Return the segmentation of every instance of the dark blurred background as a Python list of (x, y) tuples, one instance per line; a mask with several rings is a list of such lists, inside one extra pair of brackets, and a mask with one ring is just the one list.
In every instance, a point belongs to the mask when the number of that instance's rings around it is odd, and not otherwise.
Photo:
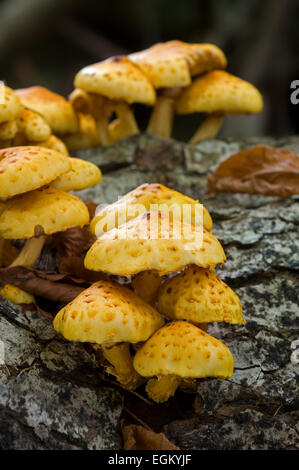
[[(290, 83), (299, 77), (299, 30), (298, 25), (299, 5), (297, 0), (116, 0), (105, 1), (89, 0), (0, 0), (0, 78), (10, 86), (16, 88), (40, 84), (64, 95), (71, 93), (74, 74), (83, 66), (117, 54), (133, 52), (147, 47), (156, 42), (177, 39), (192, 42), (213, 42), (223, 49), (228, 59), (228, 71), (250, 81), (258, 87), (264, 96), (265, 106), (264, 112), (257, 116), (232, 116), (226, 119), (221, 135), (237, 137), (256, 135), (267, 135), (280, 136), (299, 133), (299, 107), (290, 103)], [(198, 122), (194, 115), (176, 118), (175, 135), (185, 140), (197, 126)], [(140, 110), (137, 105), (137, 110), (145, 124), (149, 110)]]

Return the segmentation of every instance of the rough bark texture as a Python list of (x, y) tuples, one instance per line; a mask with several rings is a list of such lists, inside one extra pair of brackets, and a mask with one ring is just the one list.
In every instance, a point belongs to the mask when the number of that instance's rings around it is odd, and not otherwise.
[[(298, 270), (299, 266), (298, 233), (299, 198), (284, 199), (240, 194), (226, 194), (208, 195), (206, 191), (206, 178), (219, 163), (233, 153), (259, 143), (290, 148), (299, 154), (299, 138), (292, 137), (277, 141), (270, 139), (252, 139), (247, 141), (213, 140), (194, 146), (142, 135), (119, 142), (117, 146), (78, 152), (77, 156), (88, 159), (99, 165), (104, 173), (103, 182), (96, 187), (78, 193), (86, 201), (92, 200), (98, 203), (111, 202), (144, 182), (159, 182), (183, 192), (203, 202), (209, 210), (214, 220), (213, 233), (222, 241), (228, 260), (218, 274), (240, 295), (247, 323), (243, 326), (211, 324), (208, 332), (224, 341), (230, 348), (235, 358), (235, 371), (231, 380), (221, 381), (212, 379), (197, 381), (192, 413), (168, 423), (162, 429), (168, 438), (183, 449), (293, 449), (298, 447), (298, 365), (291, 362), (291, 343), (298, 338)], [(123, 408), (123, 393), (111, 388), (100, 381), (94, 358), (81, 345), (65, 342), (54, 334), (50, 320), (34, 310), (25, 311), (5, 301), (0, 301), (0, 338), (5, 344), (5, 366), (0, 367), (0, 448), (37, 449), (118, 449), (121, 445), (118, 432), (120, 416)]]

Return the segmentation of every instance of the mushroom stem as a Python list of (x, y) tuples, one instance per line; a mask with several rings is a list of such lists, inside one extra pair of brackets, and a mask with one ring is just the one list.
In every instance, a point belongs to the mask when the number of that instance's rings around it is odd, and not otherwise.
[(17, 266), (23, 266), (30, 267), (34, 266), (35, 262), (38, 258), (41, 252), (46, 240), (46, 235), (40, 235), (42, 236), (32, 238), (27, 240), (23, 248), (17, 257), (10, 265), (10, 267)]
[(107, 367), (108, 373), (113, 374), (124, 388), (131, 390), (133, 390), (142, 384), (144, 380), (134, 369), (129, 347), (129, 343), (120, 343), (112, 346), (108, 345), (102, 345), (103, 354), (106, 360), (112, 365)]
[(158, 295), (158, 291), (161, 285), (162, 277), (154, 270), (149, 270), (141, 272), (134, 277), (132, 281), (131, 286), (134, 292), (147, 303), (151, 305), (155, 305)]
[(121, 103), (118, 103), (115, 110), (119, 119), (121, 128), (122, 137), (126, 137), (131, 135), (138, 134), (140, 132), (133, 112), (129, 105), (128, 104), (124, 102), (119, 102)]
[(147, 383), (146, 387), (146, 391), (149, 397), (156, 402), (161, 403), (166, 401), (172, 396), (173, 396), (182, 379), (175, 375), (166, 375), (164, 376), (159, 376), (156, 378), (150, 379)]
[(157, 99), (155, 106), (152, 111), (147, 129), (147, 133), (151, 134), (165, 138), (169, 138), (171, 135), (173, 123), (174, 115), (174, 100), (169, 97), (161, 95)]
[(206, 139), (210, 139), (216, 137), (222, 125), (223, 121), (223, 115), (218, 113), (211, 113), (203, 122), (195, 133), (192, 137), (189, 142), (191, 144), (195, 144), (201, 141)]
[(110, 139), (108, 128), (108, 118), (104, 115), (100, 117), (97, 117), (96, 122), (97, 129), (98, 133), (101, 143), (103, 146), (110, 145), (112, 144), (111, 137)]

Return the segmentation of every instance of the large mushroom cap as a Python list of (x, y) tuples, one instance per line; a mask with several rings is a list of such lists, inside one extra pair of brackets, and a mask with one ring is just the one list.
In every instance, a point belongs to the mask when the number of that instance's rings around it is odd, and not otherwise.
[(234, 361), (232, 355), (227, 346), (220, 341), (206, 333), (197, 327), (189, 323), (181, 321), (175, 321), (167, 324), (154, 333), (148, 341), (138, 349), (133, 362), (134, 367), (139, 374), (146, 377), (158, 375), (174, 375), (185, 378), (217, 377), (223, 379), (233, 376)]
[(75, 158), (70, 158), (71, 164), (71, 169), (67, 172), (60, 176), (50, 184), (50, 186), (59, 189), (63, 191), (77, 191), (93, 186), (97, 184), (101, 181), (102, 175), (100, 169), (95, 165), (87, 161), (81, 159)]
[(136, 63), (144, 71), (156, 88), (167, 87), (183, 87), (191, 84), (191, 76), (216, 68), (224, 68), (226, 65), (226, 59), (224, 54), (218, 47), (211, 44), (190, 44), (175, 40), (156, 44), (145, 50), (128, 55), (129, 59)]
[(123, 100), (129, 103), (137, 102), (152, 105), (155, 103), (156, 97), (155, 92), (151, 83), (141, 70), (125, 56), (117, 56), (95, 64), (85, 67), (77, 73), (74, 83), (75, 87), (80, 88), (86, 91), (99, 94), (115, 100)]
[(108, 281), (99, 281), (84, 291), (58, 313), (54, 320), (54, 326), (55, 330), (63, 335), (68, 340), (94, 343), (98, 344), (124, 342), (134, 343), (144, 341), (156, 330), (162, 326), (163, 322), (162, 318), (154, 308), (147, 304), (129, 289), (116, 283)]
[(261, 111), (263, 107), (263, 100), (261, 94), (252, 84), (222, 70), (214, 70), (194, 80), (192, 84), (184, 90), (177, 100), (176, 105), (176, 112), (179, 114), (185, 114), (199, 112), (205, 112), (210, 113), (215, 112), (219, 112), (227, 114), (240, 113), (257, 113)]
[(18, 117), (21, 111), (21, 105), (20, 101), (18, 97), (12, 89), (6, 86), (0, 81), (0, 123), (12, 120)]
[(49, 183), (65, 172), (71, 169), (71, 161), (67, 156), (53, 150), (37, 146), (20, 146), (18, 147), (12, 147), (0, 150), (0, 198), (7, 198), (39, 188)]
[(0, 236), (7, 239), (13, 239), (30, 238), (35, 236), (37, 227), (42, 233), (51, 234), (73, 227), (86, 225), (89, 221), (89, 213), (86, 205), (77, 197), (53, 188), (43, 188), (43, 189), (32, 191), (7, 201), (5, 208), (0, 217)]
[(194, 266), (190, 266), (186, 270), (172, 278), (167, 280), (160, 288), (158, 300), (158, 309), (160, 313), (172, 319), (176, 319), (187, 320), (194, 323), (220, 322), (222, 321), (233, 324), (240, 324), (245, 321), (242, 317), (242, 305), (238, 297), (214, 272)]
[(225, 262), (225, 256), (222, 246), (212, 234), (201, 227), (196, 228), (189, 224), (184, 224), (177, 220), (172, 220), (160, 212), (154, 212), (145, 213), (116, 228), (109, 231), (97, 239), (88, 252), (85, 258), (85, 266), (89, 269), (96, 271), (103, 271), (111, 274), (127, 276), (131, 276), (145, 270), (154, 270), (162, 275), (177, 271), (190, 264), (214, 268), (216, 264)]
[(78, 121), (75, 113), (70, 103), (63, 97), (43, 87), (37, 86), (16, 90), (16, 93), (20, 100), (23, 106), (40, 114), (48, 123), (54, 133), (61, 134), (77, 132), (78, 128)]
[[(195, 209), (197, 205), (202, 207), (203, 212), (202, 216), (204, 228), (208, 230), (212, 230), (212, 220), (210, 215), (206, 208), (200, 205), (199, 202), (181, 193), (166, 187), (161, 184), (150, 183), (152, 184), (143, 184), (127, 194), (114, 203), (98, 212), (91, 223), (90, 230), (99, 237), (103, 233), (105, 226), (109, 225), (109, 229), (113, 228), (118, 226), (118, 220), (122, 220), (121, 224), (147, 211), (151, 210), (151, 205), (158, 204), (162, 204), (169, 208), (177, 206), (182, 207), (185, 205), (190, 208), (191, 220), (192, 224), (195, 225)], [(118, 217), (113, 218), (113, 211), (117, 211)], [(173, 214), (177, 215), (174, 209)], [(115, 219), (115, 225), (112, 224)]]

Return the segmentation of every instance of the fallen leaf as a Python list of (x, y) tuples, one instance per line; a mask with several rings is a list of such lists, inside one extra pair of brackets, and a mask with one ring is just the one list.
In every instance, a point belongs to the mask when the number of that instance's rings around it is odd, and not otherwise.
[(92, 271), (85, 268), (83, 258), (76, 256), (72, 256), (68, 257), (62, 258), (59, 263), (58, 270), (61, 274), (67, 275), (73, 278), (81, 279), (89, 283), (93, 283), (102, 280), (109, 280), (109, 276), (104, 273)]
[(126, 450), (180, 450), (179, 448), (169, 441), (163, 433), (156, 433), (153, 431), (147, 429), (140, 425), (128, 425), (126, 426), (122, 425), (122, 431), (124, 443), (123, 449)]
[(288, 149), (280, 149), (268, 146), (259, 145), (250, 149), (239, 152), (233, 155), (219, 165), (212, 175), (208, 179), (208, 192), (235, 192), (253, 194), (259, 194), (271, 196), (288, 197), (299, 193), (299, 158), (297, 154)]
[(77, 280), (78, 284), (76, 286), (74, 279), (66, 275), (54, 272), (44, 271), (40, 271), (35, 269), (19, 266), (16, 267), (0, 268), (0, 285), (11, 284), (16, 286), (30, 293), (58, 303), (68, 303), (83, 291), (86, 286), (79, 286), (80, 280)]
[(78, 227), (74, 227), (67, 230), (63, 232), (59, 232), (52, 235), (52, 239), (53, 243), (58, 251), (64, 256), (79, 256), (83, 253), (89, 249), (95, 240), (95, 237), (91, 233), (89, 229), (89, 225), (82, 228)]

